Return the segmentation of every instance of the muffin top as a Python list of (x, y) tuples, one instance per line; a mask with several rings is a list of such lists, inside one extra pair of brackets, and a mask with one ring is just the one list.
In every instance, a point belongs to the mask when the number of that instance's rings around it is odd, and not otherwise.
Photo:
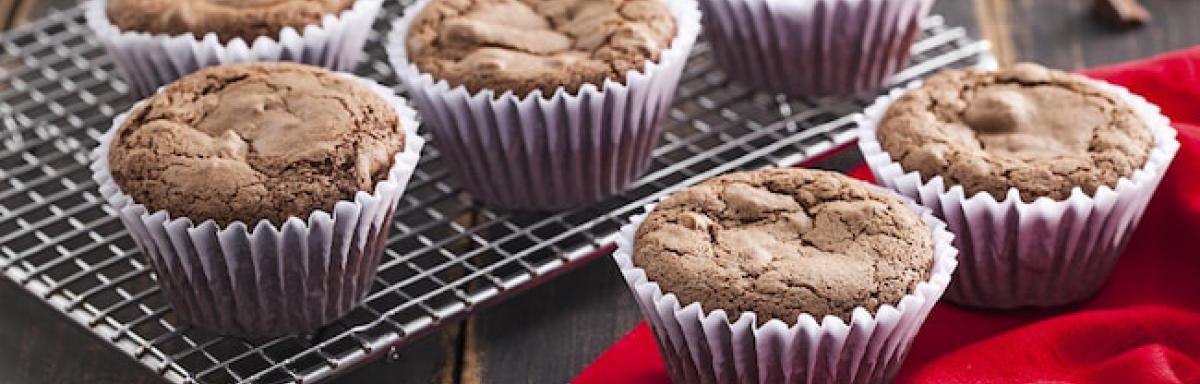
[(108, 0), (106, 12), (111, 22), (121, 30), (173, 35), (190, 33), (200, 38), (211, 32), (216, 33), (223, 43), (238, 37), (249, 43), (259, 36), (276, 38), (284, 27), (292, 27), (301, 32), (305, 26), (319, 24), (326, 14), (339, 14), (352, 6), (355, 0)]
[(667, 48), (675, 35), (675, 21), (661, 0), (432, 0), (414, 20), (407, 39), (408, 58), (422, 71), (449, 82), (451, 86), (464, 86), (473, 93), (492, 88), (498, 96), (509, 90), (520, 97), (539, 89), (548, 97), (560, 86), (574, 94), (583, 84), (601, 85), (606, 79), (622, 83), (627, 71), (642, 70), (646, 62), (659, 60), (661, 51)]
[(837, 173), (798, 169), (770, 169), (724, 175), (675, 193), (658, 205), (637, 230), (633, 254), (633, 264), (645, 270), (650, 280), (658, 283), (665, 293), (674, 293), (684, 305), (699, 301), (706, 311), (724, 309), (736, 317), (747, 310), (756, 313), (759, 324), (775, 318), (794, 325), (801, 314), (810, 313), (818, 322), (828, 314), (849, 321), (854, 309), (861, 306), (874, 313), (882, 304), (895, 305), (929, 275), (933, 258), (932, 232), (913, 209), (887, 193)]
[(108, 159), (113, 177), (123, 192), (152, 211), (165, 210), (173, 217), (188, 217), (197, 223), (212, 219), (223, 225), (237, 220), (252, 225), (265, 218), (278, 225), (292, 215), (305, 220), (315, 208), (330, 212), (338, 200), (350, 200), (357, 191), (373, 192), (375, 182), (386, 178), (394, 158), (405, 147), (404, 130), (394, 109), (386, 100), (356, 80), (317, 67), (286, 63), (250, 63), (207, 68), (179, 79), (134, 108), (113, 139)]
[(946, 180), (947, 186), (961, 185), (969, 197), (982, 191), (1002, 201), (1011, 187), (1019, 190), (1022, 200), (1029, 202), (1041, 197), (1064, 201), (1076, 186), (1091, 196), (1101, 185), (1115, 186), (1119, 178), (1129, 176), (1145, 164), (1153, 144), (1151, 132), (1129, 104), (1118, 97), (1098, 89), (1079, 76), (1025, 63), (1000, 72), (966, 71), (946, 71), (930, 77), (920, 88), (908, 92), (892, 105), (878, 128), (877, 137), (883, 148), (908, 171), (918, 171), (924, 180), (940, 175)]

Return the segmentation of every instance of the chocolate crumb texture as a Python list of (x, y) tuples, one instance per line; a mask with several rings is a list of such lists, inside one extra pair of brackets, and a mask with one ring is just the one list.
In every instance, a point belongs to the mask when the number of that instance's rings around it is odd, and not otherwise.
[(375, 183), (387, 177), (395, 155), (404, 149), (405, 128), (400, 125), (397, 113), (387, 100), (356, 80), (318, 67), (287, 63), (254, 63), (210, 67), (179, 79), (132, 110), (112, 141), (108, 161), (115, 183), (136, 202), (147, 206), (150, 211), (165, 210), (174, 218), (187, 217), (198, 223), (211, 219), (223, 225), (236, 220), (252, 225), (265, 218), (278, 225), (291, 216), (305, 220), (314, 209), (331, 211), (338, 200), (351, 200), (357, 191), (373, 192)]
[(1130, 176), (1146, 162), (1153, 144), (1151, 132), (1131, 106), (1117, 96), (1093, 86), (1080, 76), (1050, 69), (1035, 64), (1023, 63), (999, 72), (968, 70), (945, 71), (931, 77), (919, 88), (909, 91), (890, 106), (879, 126), (877, 136), (882, 148), (907, 171), (917, 171), (925, 182), (936, 176), (944, 177), (948, 187), (960, 184), (969, 196), (983, 191), (1003, 201), (1011, 187), (1017, 189), (1023, 201), (1030, 202), (1040, 197), (1064, 201), (1076, 186), (1090, 196), (1101, 186), (1114, 187), (1120, 178)]
[(562, 86), (572, 94), (585, 84), (602, 85), (606, 79), (624, 83), (626, 72), (643, 70), (646, 62), (659, 60), (661, 52), (668, 47), (676, 32), (675, 21), (661, 0), (432, 0), (411, 25), (406, 43), (409, 59), (418, 69), (455, 86), (464, 86), (474, 93), (490, 88), (498, 95), (510, 91), (521, 97), (538, 90), (548, 96)]
[(136, 31), (154, 34), (176, 35), (190, 33), (199, 38), (209, 33), (216, 33), (222, 42), (227, 42), (239, 37), (249, 44), (260, 36), (276, 39), (284, 27), (293, 27), (300, 33), (307, 25), (319, 25), (326, 15), (337, 15), (353, 6), (355, 0), (108, 0), (106, 12), (111, 22), (123, 31)]
[(855, 308), (862, 307), (873, 313), (883, 304), (895, 305), (920, 282), (928, 279), (933, 259), (932, 231), (912, 208), (886, 192), (838, 173), (798, 169), (770, 169), (724, 175), (675, 193), (658, 205), (637, 230), (632, 259), (666, 293), (674, 293), (684, 306), (699, 301), (706, 311), (725, 309), (733, 319), (745, 312), (754, 312), (760, 324), (775, 318), (794, 325), (801, 314), (810, 313), (818, 322), (827, 315), (849, 320)]

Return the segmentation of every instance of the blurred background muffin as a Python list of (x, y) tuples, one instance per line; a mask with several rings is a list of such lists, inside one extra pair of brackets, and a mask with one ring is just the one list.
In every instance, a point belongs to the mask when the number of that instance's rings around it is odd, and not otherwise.
[(836, 0), (699, 0), (704, 16), (704, 34), (711, 45), (717, 61), (731, 79), (757, 90), (782, 93), (794, 96), (820, 96), (841, 95), (876, 90), (885, 86), (890, 77), (907, 64), (911, 47), (920, 33), (920, 22), (929, 12), (935, 0), (864, 0), (858, 1)]
[(383, 0), (262, 0), (242, 1), (220, 0), (91, 0), (85, 4), (87, 21), (116, 62), (135, 96), (146, 97), (161, 86), (192, 72), (211, 65), (258, 61), (292, 61), (345, 71), (353, 70)]

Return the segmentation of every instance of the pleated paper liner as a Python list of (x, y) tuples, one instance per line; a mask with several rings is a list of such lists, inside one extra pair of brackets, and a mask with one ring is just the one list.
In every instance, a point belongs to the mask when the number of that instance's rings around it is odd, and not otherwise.
[(850, 94), (882, 88), (892, 76), (908, 63), (911, 47), (921, 33), (919, 23), (929, 12), (934, 0), (699, 0), (704, 16), (704, 33), (711, 45), (718, 63), (730, 78), (755, 89), (798, 96), (822, 96)]
[(435, 146), (444, 154), (453, 177), (474, 197), (495, 208), (541, 210), (569, 208), (596, 202), (621, 192), (645, 171), (661, 134), (660, 121), (669, 109), (686, 60), (699, 32), (700, 14), (694, 0), (670, 0), (665, 3), (676, 22), (677, 34), (668, 48), (662, 51), (658, 62), (647, 62), (642, 71), (630, 71), (622, 82), (608, 80), (600, 85), (585, 84), (576, 94), (570, 94), (562, 87), (548, 96), (537, 90), (523, 98), (502, 90), (488, 90), (472, 93), (462, 86), (455, 87), (420, 70), (409, 61), (406, 45), (409, 27), (429, 0), (417, 3), (395, 22), (387, 44), (390, 61), (433, 133)]
[(110, 21), (106, 13), (107, 0), (91, 0), (84, 4), (87, 24), (104, 44), (107, 51), (130, 86), (130, 93), (139, 98), (151, 95), (161, 86), (202, 68), (216, 65), (260, 61), (289, 61), (303, 63), (340, 71), (352, 71), (384, 0), (356, 0), (352, 7), (337, 14), (326, 15), (319, 25), (310, 25), (298, 30), (292, 27), (284, 27), (276, 37), (262, 36), (248, 42), (239, 37), (223, 43), (214, 32), (200, 37), (190, 33), (177, 35), (157, 34), (134, 31), (124, 31)]
[(961, 252), (959, 267), (947, 295), (948, 301), (969, 306), (989, 308), (1050, 307), (1084, 300), (1098, 291), (1107, 280), (1179, 146), (1175, 131), (1156, 106), (1118, 86), (1096, 80), (1088, 80), (1095, 86), (1119, 97), (1132, 106), (1152, 132), (1154, 144), (1146, 164), (1130, 176), (1119, 179), (1115, 187), (1102, 186), (1091, 196), (1076, 187), (1067, 200), (1057, 201), (1042, 197), (1030, 203), (1021, 200), (1017, 188), (1010, 189), (1002, 202), (983, 192), (968, 197), (961, 186), (949, 185), (939, 175), (924, 183), (917, 172), (907, 172), (882, 149), (876, 137), (877, 127), (890, 105), (907, 90), (896, 89), (867, 108), (860, 120), (859, 144), (868, 165), (879, 183), (932, 209), (957, 236), (955, 244)]
[(222, 335), (255, 338), (308, 333), (345, 315), (364, 298), (370, 289), (388, 237), (392, 215), (417, 165), (424, 141), (418, 133), (415, 112), (388, 88), (356, 77), (395, 107), (406, 135), (404, 151), (396, 154), (387, 178), (376, 183), (373, 191), (359, 191), (352, 199), (337, 202), (332, 212), (316, 210), (306, 217), (292, 217), (277, 227), (265, 219), (255, 223), (235, 222), (222, 226), (211, 220), (197, 223), (186, 217), (174, 217), (166, 211), (151, 212), (122, 191), (111, 175), (108, 162), (109, 148), (116, 132), (128, 116), (128, 112), (118, 116), (94, 153), (91, 167), (102, 196), (116, 211), (156, 274), (158, 282), (179, 320)]

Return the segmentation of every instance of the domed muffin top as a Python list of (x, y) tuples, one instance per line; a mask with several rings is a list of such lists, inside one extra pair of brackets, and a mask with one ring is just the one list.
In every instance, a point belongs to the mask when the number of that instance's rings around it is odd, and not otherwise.
[(293, 216), (305, 219), (315, 209), (331, 211), (337, 201), (351, 199), (357, 191), (373, 192), (375, 183), (386, 178), (396, 154), (405, 148), (405, 129), (415, 129), (401, 126), (396, 110), (384, 98), (353, 78), (308, 65), (284, 63), (250, 63), (207, 68), (179, 79), (134, 108), (117, 132), (109, 151), (109, 167), (115, 182), (136, 202), (146, 205), (150, 211), (165, 210), (173, 217), (187, 217), (198, 223), (211, 218), (220, 224), (239, 221), (252, 225), (265, 218), (278, 225)]
[(645, 62), (659, 60), (661, 52), (668, 47), (676, 33), (675, 20), (661, 0), (432, 0), (411, 24), (407, 39), (407, 50), (410, 60), (422, 71), (456, 86), (462, 85), (474, 93), (490, 88), (498, 95), (508, 91), (522, 97), (538, 89), (548, 96), (561, 86), (573, 94), (584, 84), (602, 85), (606, 79), (623, 84), (627, 72), (644, 69)]
[(915, 210), (886, 192), (837, 173), (798, 169), (769, 169), (721, 176), (673, 194), (654, 208), (637, 230), (632, 259), (666, 293), (675, 294), (684, 306), (697, 301), (708, 311), (723, 309), (735, 318), (745, 311), (756, 313), (760, 324), (775, 318), (794, 325), (801, 314), (808, 313), (819, 321), (827, 315), (849, 320), (855, 308), (863, 307), (872, 312), (884, 304), (897, 305), (903, 296), (913, 291), (918, 283), (928, 279), (934, 256), (932, 232)]
[(929, 78), (922, 86), (905, 94), (890, 107), (876, 133), (883, 149), (907, 171), (918, 171), (925, 180), (939, 175), (946, 179), (947, 187), (961, 184), (969, 196), (981, 192), (988, 193), (1002, 201), (1010, 188), (1016, 188), (1025, 202), (1041, 197), (1064, 201), (1075, 187), (1090, 195), (1103, 185), (1114, 187), (1119, 178), (1129, 176), (1145, 164), (1153, 144), (1151, 132), (1132, 107), (1123, 100), (1096, 87), (1080, 76), (1052, 70), (1033, 64), (1018, 64), (1011, 69), (995, 72), (970, 70), (942, 72)]
[(355, 0), (108, 0), (106, 12), (112, 23), (122, 30), (171, 35), (193, 33), (198, 39), (209, 33), (216, 33), (223, 43), (239, 37), (249, 44), (262, 35), (275, 40), (284, 27), (292, 27), (301, 33), (307, 25), (318, 25), (326, 15), (336, 15), (352, 7)]

